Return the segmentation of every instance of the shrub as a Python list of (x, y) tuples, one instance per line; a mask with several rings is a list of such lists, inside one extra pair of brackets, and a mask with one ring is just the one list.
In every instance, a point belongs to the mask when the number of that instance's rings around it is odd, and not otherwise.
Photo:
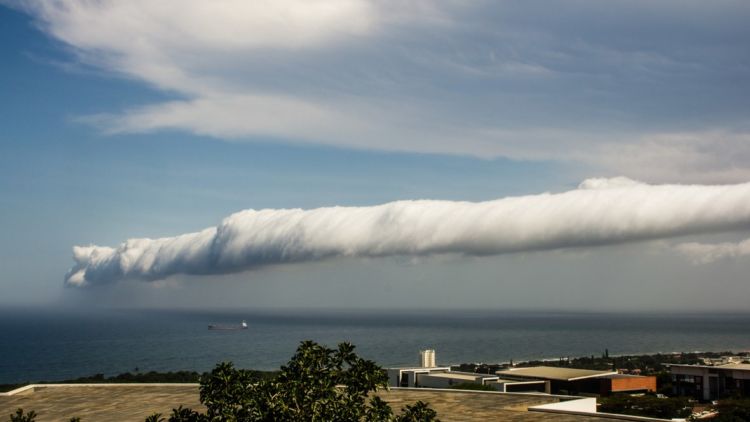
[[(368, 399), (370, 393), (387, 386), (387, 376), (384, 370), (371, 361), (360, 358), (354, 352), (354, 346), (348, 343), (340, 343), (337, 349), (330, 349), (308, 340), (301, 343), (295, 354), (286, 366), (282, 366), (276, 378), (258, 380), (251, 371), (236, 368), (230, 363), (219, 363), (212, 372), (201, 378), (200, 401), (207, 409), (204, 414), (182, 406), (173, 410), (168, 422), (241, 421), (266, 421), (273, 420), (296, 421), (368, 421), (423, 422), (438, 421), (436, 412), (423, 402), (405, 406), (399, 416), (395, 416), (389, 405), (376, 395)], [(160, 415), (154, 414), (147, 421), (159, 421)]]

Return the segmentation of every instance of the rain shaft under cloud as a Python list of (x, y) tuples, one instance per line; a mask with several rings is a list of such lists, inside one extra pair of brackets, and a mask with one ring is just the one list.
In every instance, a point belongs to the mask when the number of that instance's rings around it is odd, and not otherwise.
[(110, 283), (125, 279), (157, 280), (178, 274), (208, 275), (236, 272), (268, 265), (312, 261), (335, 257), (373, 257), (442, 254), (487, 255), (582, 246), (594, 246), (750, 227), (750, 183), (717, 186), (697, 185), (649, 185), (622, 178), (585, 180), (577, 189), (561, 193), (510, 197), (484, 202), (467, 202), (432, 200), (398, 201), (370, 207), (327, 207), (308, 210), (298, 209), (246, 210), (230, 215), (217, 226), (193, 233), (156, 239), (130, 239), (115, 248), (98, 246), (77, 246), (73, 248), (74, 266), (65, 277), (66, 284), (76, 286)]

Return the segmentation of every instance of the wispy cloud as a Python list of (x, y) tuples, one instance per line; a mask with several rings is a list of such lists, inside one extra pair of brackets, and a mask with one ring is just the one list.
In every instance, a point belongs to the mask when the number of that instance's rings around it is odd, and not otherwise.
[(429, 200), (400, 201), (369, 207), (330, 207), (307, 210), (297, 209), (244, 210), (225, 218), (218, 226), (180, 236), (154, 239), (131, 239), (114, 248), (97, 246), (78, 246), (74, 248), (75, 265), (66, 276), (66, 284), (78, 286), (115, 282), (124, 279), (158, 280), (177, 274), (215, 274), (235, 272), (270, 265), (321, 260), (336, 257), (422, 256), (438, 254), (489, 255), (526, 251), (602, 245), (725, 230), (750, 225), (750, 183), (720, 186), (686, 185), (650, 185), (623, 178), (586, 180), (577, 189), (557, 194), (544, 194), (506, 198), (479, 203)]
[(734, 243), (732, 242), (716, 243), (712, 244), (706, 243), (692, 242), (682, 243), (675, 246), (676, 250), (690, 258), (695, 264), (706, 264), (727, 259), (750, 256), (750, 239)]
[(750, 160), (735, 159), (750, 150), (747, 122), (750, 58), (744, 41), (750, 37), (750, 9), (742, 2), (663, 1), (586, 1), (562, 4), (554, 15), (540, 2), (474, 2), (329, 0), (221, 1), (27, 1), (0, 0), (29, 12), (42, 31), (67, 45), (76, 59), (90, 67), (142, 82), (175, 97), (168, 102), (108, 111), (81, 119), (111, 132), (141, 133), (162, 130), (180, 130), (227, 140), (273, 139), (282, 142), (328, 144), (342, 147), (573, 162), (609, 175), (623, 174), (643, 180), (714, 183), (746, 181), (750, 176)]
[(592, 141), (590, 150), (568, 151), (570, 158), (581, 161), (605, 171), (612, 171), (622, 174), (637, 174), (651, 181), (666, 181), (678, 179), (686, 182), (727, 183), (750, 180), (750, 133), (719, 130), (700, 132), (682, 132), (651, 134), (627, 140), (605, 139), (598, 143)]

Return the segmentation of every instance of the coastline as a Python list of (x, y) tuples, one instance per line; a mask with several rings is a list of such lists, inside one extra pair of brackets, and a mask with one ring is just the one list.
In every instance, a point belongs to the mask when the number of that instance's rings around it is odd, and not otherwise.
[[(586, 361), (591, 359), (591, 356), (570, 357), (569, 361), (556, 359), (524, 360), (512, 362), (514, 367), (534, 366), (540, 364), (555, 366), (568, 366), (584, 369), (593, 368), (602, 369), (602, 365), (612, 360), (627, 361), (635, 366), (646, 361), (658, 362), (662, 365), (684, 363), (695, 363), (696, 359), (705, 357), (712, 358), (723, 356), (743, 356), (750, 361), (750, 351), (728, 351), (679, 352), (644, 354), (623, 354), (604, 356), (594, 356), (593, 362), (587, 365)], [(130, 384), (175, 383), (198, 383), (202, 374), (196, 371), (159, 372), (150, 371), (145, 373), (134, 373), (128, 372), (106, 377), (102, 374), (98, 374), (66, 380), (41, 380), (16, 383), (0, 384), (0, 392), (5, 392), (32, 384)], [(474, 362), (444, 365), (463, 370), (473, 366), (480, 368), (508, 367), (511, 362), (491, 363)], [(245, 368), (252, 372), (257, 379), (272, 377), (278, 374), (277, 370), (268, 371)], [(646, 373), (657, 374), (656, 368), (651, 368), (655, 370)], [(566, 365), (558, 365), (564, 361)], [(641, 371), (647, 369), (641, 366)]]

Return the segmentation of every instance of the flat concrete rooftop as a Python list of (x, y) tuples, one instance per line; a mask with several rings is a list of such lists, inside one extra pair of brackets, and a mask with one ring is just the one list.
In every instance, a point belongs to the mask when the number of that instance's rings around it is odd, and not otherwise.
[(198, 384), (170, 385), (131, 385), (123, 384), (111, 387), (81, 386), (70, 384), (63, 387), (43, 387), (10, 396), (0, 396), (0, 421), (8, 421), (8, 416), (18, 408), (22, 408), (27, 412), (33, 410), (38, 414), (37, 422), (53, 421), (57, 422), (66, 421), (75, 416), (81, 417), (82, 422), (111, 421), (138, 421), (143, 422), (146, 417), (156, 412), (166, 415), (180, 405), (197, 409), (206, 410), (199, 402)]
[(626, 374), (614, 374), (610, 375), (606, 375), (601, 378), (616, 379), (636, 379), (647, 378), (647, 376), (638, 375)]
[(497, 379), (498, 377), (494, 375), (480, 374), (457, 372), (449, 371), (451, 372), (432, 372), (428, 374), (421, 374), (424, 375), (428, 375), (433, 377), (464, 380), (469, 381), (473, 381), (477, 379)]
[[(70, 384), (62, 386), (37, 388), (10, 396), (0, 396), (0, 420), (7, 420), (8, 416), (20, 407), (27, 411), (34, 410), (38, 415), (37, 422), (65, 421), (74, 416), (81, 417), (82, 422), (107, 421), (142, 421), (155, 411), (166, 415), (181, 404), (196, 409), (203, 409), (199, 402), (198, 386), (194, 384), (129, 385), (125, 384), (104, 386), (83, 386)], [(428, 402), (438, 413), (440, 419), (444, 421), (476, 421), (499, 420), (509, 421), (612, 422), (612, 418), (527, 411), (527, 407), (557, 402), (558, 398), (550, 396), (422, 389), (394, 389), (377, 393), (396, 410), (418, 400)]]
[(558, 414), (527, 411), (527, 407), (556, 402), (555, 398), (529, 395), (519, 395), (496, 393), (488, 393), (458, 390), (454, 391), (436, 390), (425, 388), (417, 389), (394, 389), (377, 393), (391, 405), (394, 410), (398, 410), (405, 405), (419, 400), (429, 403), (431, 407), (437, 411), (439, 419), (445, 422), (456, 421), (510, 421), (514, 422), (537, 421), (550, 422), (554, 421), (567, 422), (579, 421), (584, 422), (612, 422), (612, 419), (607, 419), (587, 416)]
[(598, 377), (617, 374), (615, 371), (603, 371), (569, 368), (541, 366), (529, 367), (514, 368), (506, 370), (497, 371), (496, 374), (502, 377), (504, 376), (511, 377), (515, 376), (519, 377), (544, 379), (565, 381), (569, 381), (594, 377)]
[(727, 363), (729, 364), (713, 365), (704, 365), (682, 364), (669, 364), (670, 367), (697, 368), (719, 369), (726, 370), (750, 371), (750, 364), (738, 363)]

